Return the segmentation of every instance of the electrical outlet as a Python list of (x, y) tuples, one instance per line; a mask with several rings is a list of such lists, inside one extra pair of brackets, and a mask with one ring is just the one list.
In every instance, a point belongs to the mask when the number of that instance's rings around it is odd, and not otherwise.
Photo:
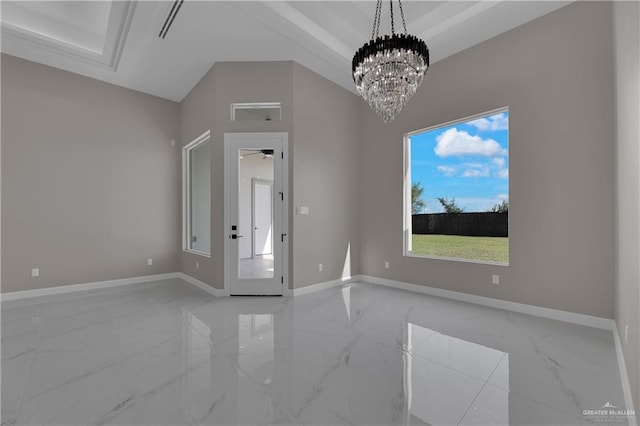
[(384, 265), (385, 269), (389, 269), (389, 261), (385, 261)]
[(496, 274), (492, 275), (492, 284), (499, 285), (500, 281), (500, 279), (499, 275), (494, 275)]
[(147, 261), (147, 265), (150, 266), (154, 263), (153, 262), (152, 258), (148, 258)]
[(39, 277), (39, 268), (32, 268), (31, 271), (31, 277)]
[(319, 272), (322, 272), (323, 270), (323, 264), (319, 264), (318, 268)]
[(625, 329), (624, 336), (625, 344), (628, 344), (628, 334), (629, 326), (627, 325), (626, 324)]
[(176, 142), (173, 138), (171, 141), (171, 146), (175, 146), (176, 144)]
[(197, 260), (195, 263), (195, 267), (198, 271), (199, 267), (199, 263)]

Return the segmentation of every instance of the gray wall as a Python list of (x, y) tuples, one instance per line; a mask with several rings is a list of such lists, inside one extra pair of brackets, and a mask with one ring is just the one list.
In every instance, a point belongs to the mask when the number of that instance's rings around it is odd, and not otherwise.
[[(617, 113), (617, 236), (617, 254), (615, 304), (616, 319), (631, 386), (635, 401), (635, 409), (640, 410), (640, 241), (640, 53), (640, 4), (633, 2), (617, 2), (614, 7), (615, 33)], [(624, 341), (625, 326), (629, 326), (628, 343)]]
[[(256, 62), (247, 67), (247, 63), (237, 62), (230, 62), (218, 63), (213, 67), (216, 81), (216, 138), (220, 143), (220, 150), (213, 164), (219, 164), (219, 179), (214, 184), (214, 198), (219, 193), (220, 201), (217, 207), (218, 216), (214, 224), (224, 239), (228, 233), (224, 228), (224, 213), (222, 199), (224, 190), (223, 175), (223, 153), (224, 133), (239, 132), (288, 132), (289, 151), (294, 142), (293, 127), (293, 106), (292, 61), (277, 61), (275, 62)], [(234, 103), (249, 103), (252, 102), (282, 102), (281, 121), (245, 121), (231, 122), (230, 105)], [(216, 273), (216, 282), (220, 283), (222, 288), (224, 268), (219, 268)], [(289, 163), (290, 171), (293, 159), (290, 154)], [(291, 257), (293, 248), (290, 243), (289, 248)], [(291, 200), (291, 187), (288, 195)], [(223, 254), (220, 250), (221, 262)], [(291, 277), (291, 269), (288, 276)]]
[[(360, 273), (359, 223), (361, 214), (367, 213), (360, 210), (360, 179), (361, 151), (359, 106), (361, 101), (351, 93), (298, 64), (293, 65), (294, 127), (293, 156), (294, 160), (292, 177), (294, 206), (309, 206), (309, 215), (294, 215), (293, 264), (294, 284), (296, 288), (316, 283), (329, 281)], [(323, 263), (323, 272), (318, 269), (319, 263)]]
[[(178, 105), (172, 102), (2, 54), (2, 293), (177, 271), (178, 234), (173, 231), (179, 219), (174, 206), (179, 204), (180, 165), (175, 162), (176, 148), (169, 144), (178, 131)], [(40, 267), (40, 278), (31, 278), (31, 267)], [(153, 258), (153, 266), (147, 266), (146, 258)]]
[[(256, 62), (247, 67), (245, 63), (227, 62), (215, 64), (211, 69), (180, 104), (181, 144), (185, 145), (210, 128), (212, 136), (212, 168), (211, 172), (212, 186), (212, 257), (208, 258), (189, 253), (181, 253), (181, 271), (196, 278), (205, 283), (219, 289), (224, 288), (224, 246), (227, 233), (224, 229), (224, 132), (288, 132), (290, 148), (293, 140), (292, 88), (292, 62)], [(249, 102), (282, 102), (282, 121), (230, 122), (230, 103)], [(199, 264), (199, 269), (194, 268), (197, 260)], [(288, 163), (291, 170), (292, 158)]]
[[(422, 87), (393, 124), (384, 125), (367, 106), (362, 108), (362, 148), (361, 265), (363, 274), (612, 319), (614, 314), (613, 280), (614, 274), (614, 90), (612, 44), (612, 6), (608, 3), (578, 2), (436, 63), (428, 72)], [(510, 107), (510, 266), (504, 267), (470, 263), (403, 257), (402, 237), (403, 133), (504, 106)], [(491, 284), (491, 274), (500, 274), (500, 285)], [(384, 269), (384, 261), (390, 261), (390, 269)]]
[[(178, 146), (184, 146), (211, 129), (210, 151), (212, 161), (210, 170), (211, 188), (214, 188), (214, 176), (222, 176), (217, 169), (222, 167), (222, 162), (213, 162), (213, 152), (222, 152), (221, 141), (215, 138), (213, 131), (215, 124), (215, 87), (212, 69), (197, 84), (179, 105), (179, 117), (180, 129)], [(222, 256), (221, 247), (222, 240), (214, 239), (218, 234), (213, 222), (215, 203), (221, 203), (222, 198), (217, 198), (213, 192), (211, 197), (210, 248), (211, 257), (206, 257), (182, 251), (182, 244), (179, 245), (179, 270), (207, 284), (214, 286), (214, 280), (216, 268), (222, 268)], [(174, 227), (179, 239), (182, 238), (182, 204), (175, 206), (177, 217)], [(176, 164), (181, 167), (182, 150), (179, 149), (175, 159)], [(218, 288), (223, 288), (221, 280)], [(196, 261), (199, 265), (196, 270)]]
[[(212, 259), (182, 252), (180, 270), (216, 288), (223, 288), (224, 272), (224, 258), (222, 249), (225, 241), (223, 197), (224, 189), (224, 132), (289, 132), (289, 175), (290, 181), (289, 264), (290, 288), (324, 282), (359, 273), (358, 223), (359, 185), (359, 102), (356, 96), (301, 66), (290, 62), (260, 62), (248, 67), (243, 63), (216, 63), (181, 103), (181, 144), (186, 144), (207, 130), (212, 129)], [(282, 121), (230, 122), (230, 104), (236, 102), (282, 102)], [(309, 206), (309, 216), (295, 216), (295, 206)], [(323, 272), (318, 271), (318, 263), (324, 264)], [(195, 269), (195, 261), (199, 261), (199, 270)]]

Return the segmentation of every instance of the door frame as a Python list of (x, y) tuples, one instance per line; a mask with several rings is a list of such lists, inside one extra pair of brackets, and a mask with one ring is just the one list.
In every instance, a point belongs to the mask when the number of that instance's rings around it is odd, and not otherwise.
[[(252, 178), (251, 187), (251, 207), (252, 211), (251, 218), (251, 257), (254, 258), (256, 257), (255, 236), (256, 214), (255, 216), (256, 210), (255, 202), (256, 194), (256, 185), (261, 185), (270, 186), (271, 193), (273, 197), (273, 180), (264, 179), (260, 178)], [(270, 204), (271, 210), (271, 217), (273, 218), (275, 211), (272, 200)], [(275, 244), (274, 234), (272, 234), (272, 255)]]
[[(224, 231), (222, 235), (224, 242), (224, 282), (223, 291), (225, 296), (230, 296), (231, 292), (230, 285), (230, 253), (231, 245), (228, 236), (231, 227), (230, 190), (231, 169), (227, 161), (232, 140), (237, 139), (251, 139), (280, 138), (282, 145), (282, 159), (274, 161), (274, 174), (279, 172), (277, 164), (280, 164), (280, 172), (282, 176), (282, 203), (281, 232), (284, 236), (281, 242), (282, 247), (281, 260), (281, 266), (282, 296), (288, 295), (289, 291), (289, 237), (290, 233), (289, 224), (289, 194), (290, 190), (288, 156), (288, 132), (229, 132), (224, 134)], [(277, 235), (274, 235), (274, 247), (277, 242)], [(278, 220), (274, 216), (272, 220)]]

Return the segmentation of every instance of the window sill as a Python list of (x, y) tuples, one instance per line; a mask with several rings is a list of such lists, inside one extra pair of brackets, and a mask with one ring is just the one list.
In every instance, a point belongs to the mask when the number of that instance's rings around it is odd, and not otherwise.
[(460, 258), (455, 258), (435, 256), (424, 255), (420, 255), (409, 253), (405, 253), (403, 257), (407, 257), (423, 259), (442, 260), (448, 261), (468, 263), (488, 265), (495, 266), (508, 267), (510, 263), (496, 262), (479, 260)]
[(192, 254), (207, 258), (211, 258), (211, 254), (203, 252), (192, 250), (187, 249), (183, 249), (183, 252), (186, 253)]

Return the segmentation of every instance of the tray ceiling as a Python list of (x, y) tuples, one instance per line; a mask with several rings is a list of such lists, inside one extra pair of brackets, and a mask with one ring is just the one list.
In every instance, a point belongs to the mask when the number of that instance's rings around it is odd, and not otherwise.
[[(350, 74), (351, 59), (355, 51), (370, 38), (375, 8), (375, 1), (184, 1), (165, 38), (161, 39), (158, 35), (173, 5), (172, 1), (1, 1), (2, 34), (2, 52), (179, 102), (217, 61), (247, 61), (292, 60), (298, 62), (351, 91), (355, 91)], [(404, 1), (404, 7), (409, 32), (423, 38), (429, 46), (433, 63), (566, 5), (571, 1)], [(389, 32), (388, 10), (384, 10), (381, 31)]]

